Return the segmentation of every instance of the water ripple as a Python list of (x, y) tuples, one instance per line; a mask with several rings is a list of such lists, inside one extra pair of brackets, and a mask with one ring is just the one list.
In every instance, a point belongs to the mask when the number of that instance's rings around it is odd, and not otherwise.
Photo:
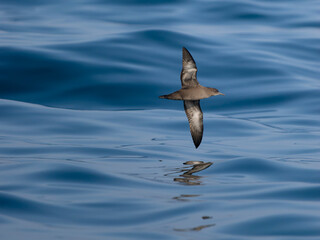
[[(213, 239), (319, 239), (320, 128), (319, 65), (319, 16), (320, 4), (316, 0), (296, 1), (254, 1), (250, 0), (210, 1), (158, 1), (132, 0), (117, 1), (57, 1), (53, 2), (4, 0), (0, 4), (0, 217), (1, 239)], [(199, 83), (218, 88), (226, 96), (202, 100), (201, 105), (204, 115), (204, 136), (200, 149), (194, 150), (187, 120), (181, 102), (160, 100), (158, 96), (180, 88), (181, 46), (187, 47), (197, 62)]]

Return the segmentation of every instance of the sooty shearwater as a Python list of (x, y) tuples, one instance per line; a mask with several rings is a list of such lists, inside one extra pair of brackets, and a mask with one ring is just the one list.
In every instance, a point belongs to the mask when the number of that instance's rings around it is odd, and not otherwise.
[(208, 98), (212, 96), (219, 95), (224, 95), (215, 88), (205, 87), (200, 85), (197, 79), (197, 69), (196, 64), (193, 58), (188, 50), (184, 46), (182, 50), (183, 54), (182, 69), (180, 77), (181, 81), (182, 88), (179, 90), (170, 94), (166, 95), (159, 96), (159, 98), (169, 99), (174, 100), (184, 100), (184, 108), (189, 122), (190, 130), (195, 147), (198, 148), (202, 140), (203, 132), (203, 115), (202, 111), (200, 107), (200, 99)]

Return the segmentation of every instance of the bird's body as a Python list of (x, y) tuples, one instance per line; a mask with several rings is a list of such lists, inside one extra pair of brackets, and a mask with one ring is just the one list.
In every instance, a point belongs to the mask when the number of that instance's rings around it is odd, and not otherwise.
[(187, 49), (183, 47), (183, 66), (180, 77), (181, 81), (182, 88), (179, 90), (170, 94), (160, 96), (160, 98), (175, 100), (184, 100), (184, 108), (189, 122), (190, 130), (196, 148), (199, 146), (202, 140), (203, 132), (203, 114), (200, 105), (200, 99), (202, 99), (217, 95), (224, 95), (214, 88), (205, 87), (200, 85), (197, 79), (197, 69), (196, 64), (193, 58)]
[(211, 97), (212, 95), (213, 97), (213, 90), (210, 88), (199, 85), (192, 87), (182, 88), (179, 90), (170, 94), (161, 96), (159, 97), (162, 98), (174, 100), (198, 100)]

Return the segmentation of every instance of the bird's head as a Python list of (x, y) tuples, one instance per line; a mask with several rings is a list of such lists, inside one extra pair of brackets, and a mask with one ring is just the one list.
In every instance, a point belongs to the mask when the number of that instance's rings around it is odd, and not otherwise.
[(226, 95), (218, 91), (218, 89), (214, 88), (209, 88), (211, 92), (211, 96), (222, 95)]

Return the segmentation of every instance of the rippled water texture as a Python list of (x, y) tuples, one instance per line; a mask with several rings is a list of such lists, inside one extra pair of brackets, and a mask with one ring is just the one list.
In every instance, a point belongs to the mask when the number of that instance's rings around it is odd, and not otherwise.
[[(129, 0), (115, 1), (89, 0), (75, 1), (3, 0), (0, 6), (0, 238), (13, 240), (28, 239), (140, 239), (269, 239), (320, 239), (320, 81), (320, 2), (315, 0), (295, 1), (253, 1), (249, 0), (213, 1), (161, 1)], [(202, 100), (201, 104), (204, 115), (204, 136), (199, 149), (194, 148), (182, 102), (158, 99), (159, 95), (170, 93), (180, 88), (181, 46), (187, 47), (197, 62), (199, 82), (205, 86), (216, 87), (226, 95)]]

